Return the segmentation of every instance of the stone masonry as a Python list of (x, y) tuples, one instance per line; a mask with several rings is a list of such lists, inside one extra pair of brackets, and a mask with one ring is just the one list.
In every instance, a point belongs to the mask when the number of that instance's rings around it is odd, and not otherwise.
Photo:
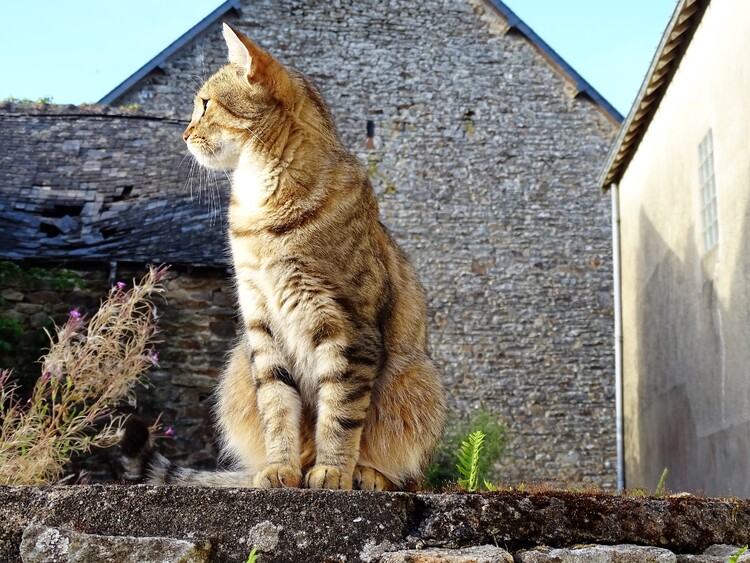
[[(575, 96), (575, 85), (524, 36), (512, 29), (484, 2), (462, 0), (327, 2), (293, 0), (245, 2), (241, 14), (228, 20), (286, 63), (301, 69), (316, 83), (331, 106), (343, 140), (366, 165), (380, 201), (383, 220), (409, 255), (428, 291), (431, 351), (444, 374), (451, 410), (460, 415), (484, 405), (510, 426), (511, 441), (499, 474), (506, 480), (558, 479), (587, 480), (612, 487), (615, 477), (614, 390), (609, 201), (597, 194), (596, 177), (617, 123), (586, 96)], [(166, 110), (172, 115), (166, 122), (182, 121), (186, 125), (197, 82), (223, 64), (226, 57), (218, 21), (115, 103), (140, 105), (148, 112), (131, 123)], [(131, 171), (132, 186), (163, 170), (147, 163), (175, 145), (152, 143), (134, 151), (134, 158), (146, 160), (145, 168)], [(210, 240), (199, 251), (204, 266), (227, 266), (220, 245)], [(375, 124), (374, 148), (365, 148), (367, 120)], [(191, 376), (189, 370), (165, 375), (173, 384)], [(0, 113), (3, 128), (11, 124), (12, 108)], [(186, 257), (177, 244), (171, 253), (174, 264)], [(170, 185), (170, 195), (185, 187), (184, 178)], [(39, 158), (23, 145), (16, 148), (27, 159)], [(43, 148), (52, 153), (61, 149), (56, 145)], [(101, 144), (104, 151), (110, 141), (103, 136)], [(227, 182), (219, 176), (216, 180), (224, 189)]]

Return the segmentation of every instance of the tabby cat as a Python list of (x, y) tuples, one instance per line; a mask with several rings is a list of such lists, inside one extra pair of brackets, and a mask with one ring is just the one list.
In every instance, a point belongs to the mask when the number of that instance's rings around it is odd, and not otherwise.
[(224, 452), (234, 461), (237, 471), (201, 472), (178, 468), (154, 451), (146, 429), (131, 427), (124, 445), (130, 474), (150, 482), (236, 486), (385, 490), (408, 488), (418, 481), (442, 430), (445, 406), (441, 379), (426, 350), (426, 314), (423, 290), (405, 256), (379, 221), (376, 197), (361, 163), (340, 144), (328, 106), (305, 76), (286, 67), (229, 25), (223, 27), (230, 61), (200, 88), (184, 138), (191, 153), (207, 169), (233, 169), (229, 219), (229, 233), (243, 328), (219, 385), (216, 411)]

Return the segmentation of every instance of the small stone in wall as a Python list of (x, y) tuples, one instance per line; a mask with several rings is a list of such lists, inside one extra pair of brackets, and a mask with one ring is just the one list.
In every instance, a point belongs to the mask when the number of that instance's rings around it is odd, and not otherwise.
[(475, 547), (458, 549), (430, 548), (422, 550), (407, 550), (384, 553), (380, 559), (380, 563), (513, 563), (513, 556), (505, 550), (494, 546), (487, 545)]
[(265, 521), (257, 524), (250, 530), (248, 542), (251, 547), (254, 547), (263, 552), (272, 552), (277, 548), (279, 541), (279, 535), (283, 527), (274, 525), (271, 521)]
[(515, 554), (515, 561), (522, 563), (585, 563), (589, 562), (606, 563), (676, 563), (677, 559), (674, 553), (665, 549), (647, 546), (627, 545), (617, 545), (613, 546), (601, 545), (597, 545), (579, 548), (559, 549), (535, 549)]

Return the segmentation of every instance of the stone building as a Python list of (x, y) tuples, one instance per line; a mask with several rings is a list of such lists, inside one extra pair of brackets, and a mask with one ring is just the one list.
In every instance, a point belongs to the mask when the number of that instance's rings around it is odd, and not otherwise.
[(750, 300), (747, 281), (750, 277), (750, 190), (750, 132), (750, 107), (746, 102), (750, 81), (746, 58), (736, 55), (750, 50), (750, 5), (740, 0), (684, 0), (678, 3), (642, 88), (599, 178), (603, 187), (610, 190), (619, 212), (619, 230), (621, 297), (616, 306), (622, 310), (622, 371), (625, 479), (627, 487), (654, 486), (665, 466), (669, 468), (669, 487), (681, 490), (702, 490), (709, 494), (750, 495)]
[[(76, 157), (49, 163), (48, 175), (33, 175), (22, 182), (3, 168), (3, 193), (25, 194), (21, 208), (10, 199), (0, 213), (33, 228), (44, 209), (33, 203), (57, 190), (61, 177), (78, 186), (65, 200), (81, 212), (35, 248), (12, 252), (3, 241), (3, 256), (18, 259), (65, 258), (59, 248), (76, 249), (75, 260), (126, 261), (158, 260), (172, 262), (175, 271), (189, 278), (210, 271), (224, 295), (227, 263), (220, 231), (228, 181), (220, 175), (207, 179), (193, 169), (192, 186), (206, 185), (218, 217), (212, 225), (207, 207), (188, 202), (191, 168), (177, 131), (187, 123), (196, 84), (226, 61), (220, 21), (235, 25), (284, 62), (305, 72), (316, 83), (331, 107), (343, 140), (366, 165), (380, 201), (382, 219), (409, 255), (428, 291), (431, 351), (443, 372), (452, 411), (464, 414), (483, 405), (509, 426), (511, 441), (499, 474), (507, 480), (561, 478), (615, 484), (614, 390), (609, 203), (596, 192), (596, 177), (621, 116), (501, 2), (472, 0), (390, 1), (385, 11), (381, 2), (318, 2), (311, 0), (228, 1), (101, 101), (113, 107), (137, 104), (143, 110), (7, 108), (0, 113), (3, 130), (17, 128), (19, 148), (30, 142), (24, 128), (34, 129), (33, 142), (46, 143), (49, 128), (62, 127), (64, 113), (77, 114), (78, 125), (67, 130), (74, 137), (91, 126), (93, 133), (79, 142)], [(104, 229), (127, 209), (133, 210), (132, 237), (123, 231), (118, 241), (158, 241), (149, 253), (84, 240), (84, 225), (90, 240), (97, 224)], [(160, 397), (183, 399), (181, 381), (192, 376), (191, 351), (185, 348), (161, 376), (178, 387), (155, 388)], [(105, 198), (100, 208), (85, 203), (91, 181), (77, 175), (93, 169), (98, 158), (104, 185), (133, 186)], [(206, 410), (194, 404), (187, 421), (200, 420)], [(109, 126), (131, 140), (120, 143), (105, 132)], [(43, 149), (57, 154), (74, 144), (61, 142)], [(183, 419), (165, 420), (179, 431)], [(125, 155), (115, 167), (112, 152)], [(60, 247), (50, 239), (69, 241)], [(367, 143), (368, 128), (375, 136)]]

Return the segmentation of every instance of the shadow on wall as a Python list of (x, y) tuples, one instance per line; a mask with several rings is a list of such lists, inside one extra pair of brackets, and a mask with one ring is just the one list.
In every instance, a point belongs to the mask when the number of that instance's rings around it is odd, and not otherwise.
[[(633, 446), (626, 445), (626, 475), (628, 487), (655, 487), (664, 468), (669, 467), (668, 489), (702, 492), (710, 494), (750, 494), (747, 461), (750, 457), (750, 413), (746, 407), (737, 421), (727, 415), (748, 406), (747, 389), (747, 358), (735, 358), (727, 364), (728, 352), (746, 354), (741, 334), (748, 332), (747, 312), (750, 301), (750, 268), (746, 242), (736, 261), (721, 265), (721, 276), (732, 275), (733, 283), (730, 303), (722, 303), (717, 288), (716, 249), (703, 256), (702, 249), (696, 247), (695, 227), (688, 229), (683, 261), (668, 245), (645, 213), (641, 211), (637, 266), (636, 318), (638, 355), (636, 373), (625, 373), (626, 400), (635, 397), (638, 404), (625, 409), (636, 417), (625, 421), (626, 437)], [(743, 390), (745, 398), (739, 400), (734, 396)], [(746, 232), (747, 218), (742, 233)]]

